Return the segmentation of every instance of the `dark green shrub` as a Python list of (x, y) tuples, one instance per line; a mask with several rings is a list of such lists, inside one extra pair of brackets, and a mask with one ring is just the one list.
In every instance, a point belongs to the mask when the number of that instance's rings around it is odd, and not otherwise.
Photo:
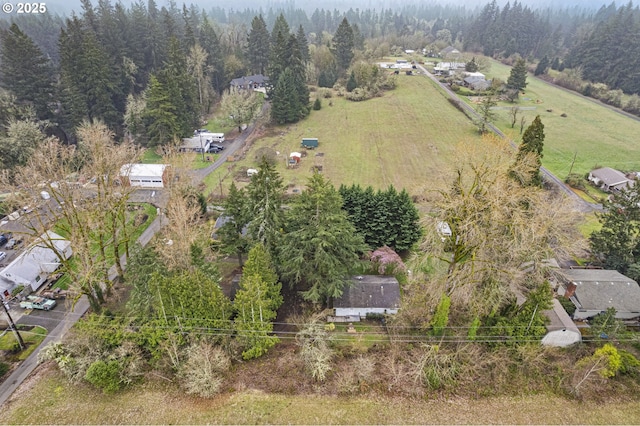
[(100, 389), (106, 394), (118, 391), (121, 387), (120, 371), (121, 369), (119, 363), (116, 361), (105, 362), (100, 360), (91, 364), (86, 373), (85, 379), (95, 386)]
[(320, 98), (316, 98), (316, 99), (313, 105), (313, 110), (320, 110), (321, 108), (321, 102)]

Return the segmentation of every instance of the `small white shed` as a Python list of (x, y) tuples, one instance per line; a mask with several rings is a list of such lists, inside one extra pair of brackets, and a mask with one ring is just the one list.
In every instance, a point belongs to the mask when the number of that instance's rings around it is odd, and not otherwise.
[(120, 174), (124, 181), (124, 183), (133, 186), (147, 188), (163, 188), (166, 182), (166, 174), (168, 165), (164, 164), (126, 164), (121, 167)]

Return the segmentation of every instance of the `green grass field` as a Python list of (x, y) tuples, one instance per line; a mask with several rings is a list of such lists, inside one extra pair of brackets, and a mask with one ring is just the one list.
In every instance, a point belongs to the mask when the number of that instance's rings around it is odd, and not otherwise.
[[(16, 361), (22, 361), (28, 357), (39, 345), (45, 338), (47, 334), (47, 330), (44, 328), (39, 326), (31, 327), (26, 327), (30, 330), (26, 330), (24, 325), (18, 325), (17, 327), (23, 340), (27, 346), (25, 350), (18, 353), (14, 357)], [(0, 350), (11, 350), (18, 344), (18, 340), (12, 332), (6, 330), (4, 334), (0, 338)]]
[[(530, 74), (527, 79), (527, 88), (516, 105), (535, 109), (524, 111), (528, 125), (539, 114), (545, 127), (545, 133), (543, 165), (561, 179), (567, 178), (575, 154), (576, 158), (572, 171), (584, 175), (597, 166), (610, 167), (625, 171), (640, 170), (640, 138), (640, 121), (629, 118), (609, 109), (603, 105), (573, 93), (562, 90), (535, 78)], [(516, 123), (516, 129), (511, 129), (506, 109), (498, 111), (498, 120), (494, 123), (515, 140), (519, 139), (519, 127)], [(491, 68), (486, 74), (488, 78), (498, 77), (504, 81), (508, 79), (511, 68), (495, 61), (491, 61)], [(506, 102), (500, 102), (499, 107), (510, 108), (513, 104)], [(568, 116), (562, 118), (563, 113)]]
[(1, 424), (286, 424), (637, 424), (640, 420), (640, 404), (631, 400), (598, 404), (590, 404), (548, 395), (533, 395), (526, 397), (503, 397), (472, 399), (454, 397), (422, 400), (387, 396), (370, 397), (313, 395), (294, 396), (267, 394), (256, 390), (246, 389), (208, 399), (190, 397), (173, 385), (155, 382), (107, 396), (84, 384), (70, 384), (58, 372), (40, 369), (37, 381), (29, 383), (32, 387), (4, 407), (0, 415)]
[[(268, 129), (268, 133), (258, 138), (247, 157), (233, 164), (234, 170), (244, 167), (256, 167), (255, 151), (260, 148), (269, 147), (278, 152), (278, 169), (287, 185), (294, 187), (304, 186), (313, 166), (322, 166), (323, 174), (336, 185), (357, 183), (363, 185), (371, 185), (375, 188), (385, 188), (392, 184), (397, 188), (406, 188), (412, 195), (450, 184), (449, 174), (455, 161), (453, 153), (456, 144), (466, 140), (479, 140), (475, 127), (441, 95), (436, 87), (425, 77), (400, 75), (397, 89), (388, 92), (382, 97), (360, 102), (352, 102), (340, 97), (322, 100), (322, 110), (312, 112), (308, 118), (298, 123), (286, 126), (275, 126)], [(301, 150), (300, 142), (303, 137), (318, 137), (320, 145), (317, 149), (309, 151), (298, 168), (286, 169), (286, 162), (290, 152)], [(210, 191), (218, 189), (220, 175), (234, 175), (225, 168), (209, 176), (206, 182)], [(226, 191), (231, 179), (227, 176), (222, 183)]]

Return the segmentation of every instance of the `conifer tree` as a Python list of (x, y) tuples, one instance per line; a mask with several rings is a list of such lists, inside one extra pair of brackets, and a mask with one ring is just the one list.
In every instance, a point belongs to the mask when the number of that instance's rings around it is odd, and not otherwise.
[(548, 57), (545, 55), (540, 61), (537, 66), (534, 73), (535, 76), (541, 75), (546, 73), (550, 65)]
[(525, 186), (542, 186), (542, 178), (540, 172), (541, 162), (545, 136), (544, 131), (544, 126), (538, 114), (531, 125), (525, 131), (516, 157), (516, 161), (524, 161), (525, 157), (532, 157), (537, 165), (531, 172), (530, 176), (521, 176), (516, 179)]
[(250, 65), (251, 71), (256, 74), (265, 74), (268, 64), (270, 48), (270, 35), (262, 15), (254, 17), (251, 23), (251, 29), (248, 35), (247, 46), (247, 54)]
[(203, 21), (199, 40), (201, 45), (207, 53), (207, 66), (211, 69), (210, 73), (211, 83), (215, 90), (220, 94), (227, 88), (227, 83), (225, 79), (224, 60), (220, 43), (218, 36), (205, 15)]
[(346, 17), (342, 21), (337, 29), (333, 39), (333, 51), (339, 67), (342, 71), (348, 69), (354, 56), (354, 36), (353, 31)]
[(243, 274), (240, 283), (240, 288), (236, 293), (233, 306), (236, 313), (234, 324), (236, 335), (243, 348), (242, 355), (245, 360), (257, 358), (263, 355), (278, 342), (278, 337), (271, 335), (273, 328), (273, 321), (276, 317), (276, 313), (271, 307), (274, 303), (268, 298), (269, 289), (259, 274)]
[(357, 84), (354, 71), (352, 71), (347, 82), (346, 89), (348, 92), (352, 92), (357, 86)]
[(49, 106), (53, 100), (53, 84), (52, 75), (53, 71), (50, 61), (44, 56), (42, 52), (28, 36), (23, 33), (14, 22), (7, 30), (0, 30), (0, 85), (14, 94), (18, 102), (32, 106), (38, 118), (42, 120), (52, 117)]
[(296, 37), (300, 51), (300, 55), (304, 64), (308, 63), (311, 60), (310, 55), (308, 41), (304, 29), (302, 25), (300, 25), (297, 32)]
[(222, 252), (237, 255), (240, 267), (243, 267), (243, 255), (249, 251), (250, 243), (246, 231), (250, 219), (249, 212), (248, 200), (243, 189), (238, 190), (233, 181), (228, 195), (224, 202), (224, 215), (228, 217), (227, 221), (218, 231), (222, 245)]
[(342, 208), (342, 199), (331, 183), (319, 174), (314, 174), (309, 180), (307, 188), (291, 205), (287, 222), (287, 231), (282, 239), (279, 252), (279, 260), (282, 277), (301, 291), (304, 298), (315, 303), (327, 303), (329, 299), (341, 296), (350, 276), (358, 266), (360, 254), (366, 249), (362, 236), (358, 234)]
[(258, 173), (252, 176), (250, 184), (246, 188), (249, 201), (249, 210), (251, 217), (248, 230), (250, 235), (254, 241), (262, 243), (273, 259), (277, 250), (278, 243), (284, 223), (284, 213), (282, 209), (282, 199), (284, 192), (284, 187), (282, 179), (274, 166), (264, 159), (258, 169)]
[(514, 65), (511, 70), (510, 75), (507, 81), (507, 86), (512, 89), (517, 90), (523, 90), (527, 84), (526, 80), (527, 76), (526, 62), (524, 58), (519, 58)]
[(162, 145), (173, 139), (179, 132), (178, 118), (176, 112), (176, 107), (172, 101), (171, 94), (155, 75), (151, 75), (149, 85), (147, 92), (147, 101), (144, 114), (146, 125), (148, 139), (151, 146)]

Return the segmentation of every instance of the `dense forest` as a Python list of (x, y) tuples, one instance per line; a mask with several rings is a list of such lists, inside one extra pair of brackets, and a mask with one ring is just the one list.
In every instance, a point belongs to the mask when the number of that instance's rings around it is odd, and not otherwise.
[[(363, 57), (378, 57), (404, 49), (426, 49), (437, 52), (451, 43), (498, 58), (519, 55), (533, 61), (544, 58), (581, 71), (585, 79), (608, 84), (609, 88), (636, 94), (640, 89), (634, 70), (640, 57), (640, 41), (637, 36), (640, 24), (638, 8), (631, 3), (619, 8), (613, 3), (596, 11), (578, 7), (537, 10), (516, 1), (500, 7), (495, 1), (472, 10), (464, 6), (439, 4), (405, 5), (395, 9), (314, 10), (310, 15), (292, 3), (280, 10), (263, 9), (226, 10), (220, 7), (204, 10), (193, 4), (178, 6), (173, 0), (161, 8), (154, 0), (134, 2), (128, 7), (119, 2), (82, 0), (82, 11), (67, 17), (49, 14), (18, 17), (0, 22), (2, 46), (0, 84), (14, 96), (20, 105), (33, 105), (37, 120), (47, 120), (49, 132), (66, 140), (75, 140), (75, 128), (85, 119), (100, 118), (121, 137), (128, 133), (138, 137), (143, 143), (161, 143), (169, 135), (186, 136), (211, 109), (232, 79), (246, 74), (261, 72), (272, 73), (271, 85), (276, 86), (280, 67), (274, 62), (289, 63), (290, 59), (277, 52), (276, 43), (289, 52), (295, 42), (300, 48), (300, 65), (292, 67), (294, 80), (314, 84), (330, 76), (322, 85), (331, 85), (350, 64), (336, 64), (334, 40), (334, 36), (345, 19), (353, 36), (354, 49)], [(277, 31), (283, 31), (283, 38), (278, 41)], [(164, 125), (150, 122), (165, 119)], [(295, 121), (296, 117), (276, 121)], [(313, 55), (309, 54), (307, 44), (312, 47)]]
[[(212, 109), (233, 78), (253, 73), (270, 73), (273, 96), (283, 64), (293, 63), (285, 53), (300, 50), (287, 77), (297, 89), (300, 100), (305, 98), (304, 83), (330, 87), (350, 66), (336, 56), (336, 43), (346, 29), (360, 58), (376, 58), (406, 49), (425, 49), (435, 55), (444, 47), (452, 45), (498, 58), (508, 58), (516, 54), (533, 62), (546, 58), (553, 64), (578, 70), (586, 80), (630, 93), (639, 93), (640, 85), (637, 75), (639, 53), (640, 11), (631, 2), (621, 7), (613, 3), (596, 11), (578, 7), (535, 9), (517, 1), (500, 7), (495, 0), (481, 7), (446, 4), (407, 4), (394, 9), (315, 9), (311, 14), (289, 2), (282, 8), (232, 10), (215, 7), (205, 10), (194, 4), (180, 6), (172, 0), (162, 7), (153, 0), (133, 2), (129, 7), (119, 2), (82, 0), (82, 9), (68, 17), (49, 14), (12, 17), (0, 22), (0, 86), (7, 90), (1, 101), (6, 104), (30, 105), (37, 120), (46, 120), (48, 132), (68, 141), (75, 141), (75, 128), (85, 119), (101, 119), (121, 137), (128, 135), (147, 145), (162, 143), (174, 136), (186, 136)], [(307, 113), (303, 104), (295, 114), (283, 112), (277, 122), (293, 122)], [(10, 118), (24, 119), (25, 111), (1, 118), (5, 123)], [(13, 108), (3, 108), (5, 116)]]

